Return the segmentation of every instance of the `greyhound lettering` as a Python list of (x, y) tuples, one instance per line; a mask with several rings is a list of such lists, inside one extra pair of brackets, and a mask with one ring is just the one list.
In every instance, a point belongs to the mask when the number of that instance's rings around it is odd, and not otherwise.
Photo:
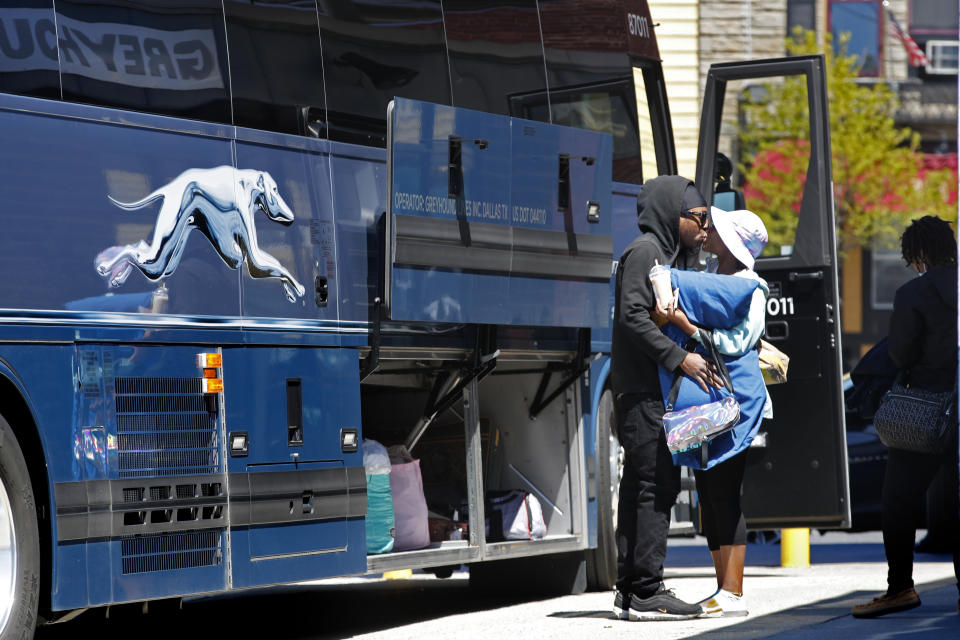
[(163, 280), (173, 274), (179, 264), (190, 232), (195, 228), (204, 234), (227, 265), (237, 270), (244, 262), (252, 278), (281, 278), (288, 301), (294, 302), (305, 294), (305, 289), (277, 259), (259, 247), (255, 224), (255, 213), (261, 211), (274, 221), (287, 225), (293, 222), (294, 214), (279, 194), (276, 182), (268, 172), (222, 166), (209, 169), (189, 169), (167, 184), (138, 201), (125, 203), (108, 196), (112, 204), (129, 211), (140, 209), (158, 200), (163, 200), (150, 243), (142, 240), (133, 245), (111, 247), (98, 254), (96, 261), (97, 272), (108, 279), (111, 287), (119, 287), (136, 267), (151, 281)]

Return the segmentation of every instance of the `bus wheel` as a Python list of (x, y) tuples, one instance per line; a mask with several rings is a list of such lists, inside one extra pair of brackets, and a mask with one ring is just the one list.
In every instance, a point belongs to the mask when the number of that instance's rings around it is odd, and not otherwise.
[(37, 516), (32, 488), (26, 463), (11, 428), (4, 418), (0, 415), (0, 640), (28, 639), (33, 638), (36, 625), (39, 593), (39, 552)]
[(613, 412), (613, 393), (608, 389), (603, 392), (598, 405), (597, 418), (597, 548), (587, 551), (587, 573), (589, 589), (595, 591), (605, 591), (613, 588), (617, 574), (617, 555), (616, 528), (620, 478), (622, 474), (623, 464), (623, 453), (617, 438)]

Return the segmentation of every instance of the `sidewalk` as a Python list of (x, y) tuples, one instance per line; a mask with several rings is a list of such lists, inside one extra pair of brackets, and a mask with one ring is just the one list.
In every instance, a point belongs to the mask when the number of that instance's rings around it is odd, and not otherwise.
[[(880, 532), (811, 534), (811, 566), (807, 568), (781, 568), (779, 544), (751, 544), (747, 546), (745, 590), (750, 612), (749, 617), (657, 622), (621, 622), (612, 615), (613, 591), (555, 597), (477, 594), (469, 588), (467, 570), (460, 570), (444, 581), (420, 571), (403, 580), (386, 580), (371, 576), (333, 579), (249, 593), (189, 600), (175, 618), (156, 627), (190, 629), (187, 637), (226, 636), (322, 640), (422, 640), (429, 637), (468, 640), (669, 640), (673, 639), (740, 640), (771, 638), (778, 640), (883, 640), (911, 638), (960, 640), (960, 619), (952, 561), (947, 555), (917, 554), (914, 577), (923, 605), (917, 609), (872, 620), (857, 620), (848, 615), (852, 606), (878, 596), (886, 587), (886, 566)], [(703, 538), (670, 538), (664, 580), (684, 600), (697, 601), (714, 592), (716, 585), (711, 558)], [(102, 633), (91, 615), (92, 626), (53, 626), (45, 637), (128, 637), (130, 627), (116, 626), (117, 634)], [(260, 635), (250, 635), (251, 615), (279, 615), (284, 620)], [(150, 622), (141, 622), (143, 629), (154, 628)]]
[[(811, 567), (802, 569), (781, 568), (779, 544), (748, 545), (745, 589), (750, 607), (750, 616), (744, 619), (700, 620), (682, 623), (683, 629), (657, 629), (656, 637), (729, 639), (772, 638), (779, 640), (825, 640), (836, 638), (851, 640), (891, 638), (960, 638), (960, 616), (957, 612), (958, 595), (951, 557), (946, 555), (916, 554), (914, 579), (923, 604), (917, 609), (870, 620), (857, 620), (848, 615), (852, 606), (872, 599), (886, 588), (886, 566), (880, 532), (856, 534), (833, 532), (823, 535), (813, 532), (811, 536)], [(671, 540), (667, 560), (666, 581), (677, 590), (678, 596), (692, 600), (703, 598), (699, 589), (712, 587), (712, 567), (702, 539)], [(639, 637), (655, 637), (644, 632)]]
[[(811, 566), (807, 568), (781, 568), (779, 544), (748, 544), (744, 585), (750, 613), (746, 618), (708, 619), (668, 622), (626, 622), (617, 620), (609, 613), (614, 594), (606, 593), (560, 598), (541, 604), (551, 608), (550, 622), (537, 628), (537, 638), (632, 639), (668, 640), (683, 638), (718, 640), (749, 640), (768, 637), (778, 640), (887, 640), (893, 638), (960, 639), (960, 616), (957, 612), (957, 591), (951, 556), (917, 554), (913, 576), (923, 604), (917, 609), (872, 620), (856, 620), (849, 615), (852, 606), (872, 599), (886, 588), (886, 565), (880, 532), (857, 533), (831, 532), (824, 535), (811, 532)], [(683, 600), (698, 601), (713, 592), (716, 586), (711, 559), (703, 538), (670, 538), (664, 580)], [(503, 625), (509, 632), (499, 637), (523, 637), (524, 625)], [(516, 619), (500, 611), (506, 619)]]

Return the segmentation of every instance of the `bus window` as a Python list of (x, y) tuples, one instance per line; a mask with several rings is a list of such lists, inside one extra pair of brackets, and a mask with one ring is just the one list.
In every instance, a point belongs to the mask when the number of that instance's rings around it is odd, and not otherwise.
[(441, 7), (439, 0), (403, 4), (388, 1), (333, 0), (321, 4), (319, 17), (323, 52), (329, 134), (331, 139), (370, 145), (385, 146), (387, 104), (396, 96), (447, 105), (452, 103)]
[(643, 176), (647, 179), (660, 175), (671, 175), (677, 173), (677, 163), (670, 111), (668, 105), (663, 70), (659, 60), (635, 58), (634, 80), (637, 89), (636, 93), (641, 147), (643, 162)]
[(64, 99), (74, 101), (230, 124), (229, 79), (221, 0), (149, 0), (100, 2), (73, 0), (58, 0), (56, 7), (60, 49), (60, 65)]
[[(809, 119), (805, 112), (794, 119), (773, 118), (767, 112), (773, 108), (769, 98), (771, 93), (781, 96), (778, 101), (788, 100), (792, 104), (808, 104), (805, 76), (770, 79), (764, 85), (754, 80), (728, 81), (717, 151), (731, 160), (733, 173), (728, 184), (715, 184), (714, 204), (726, 209), (735, 207), (735, 199), (725, 194), (742, 192), (744, 206), (763, 218), (769, 234), (769, 241), (761, 256), (791, 256), (795, 242), (803, 194), (810, 162), (810, 140)], [(715, 180), (718, 173), (716, 164), (714, 170)], [(778, 122), (774, 128), (770, 122)], [(719, 154), (718, 161), (724, 162)]]
[[(641, 162), (640, 143), (637, 134), (637, 111), (632, 66), (628, 55), (627, 32), (624, 28), (622, 7), (617, 0), (542, 0), (539, 4), (547, 71), (552, 122), (613, 134), (614, 142), (613, 177), (615, 181), (639, 184), (643, 179)], [(586, 21), (592, 25), (586, 34), (581, 26)]]
[(518, 116), (533, 120), (551, 121), (557, 124), (606, 133), (613, 135), (613, 181), (639, 184), (643, 182), (640, 141), (637, 132), (637, 111), (632, 78), (625, 80), (562, 90), (551, 87), (549, 94), (549, 104), (543, 92), (513, 97), (514, 111)]
[(534, 90), (546, 91), (546, 79), (536, 0), (505, 0), (492, 5), (476, 0), (443, 0), (444, 20), (450, 59), (450, 71), (453, 82), (453, 105), (497, 114), (510, 115), (509, 96)]
[(239, 126), (326, 138), (326, 129), (322, 126), (306, 127), (311, 120), (323, 122), (325, 107), (321, 48), (314, 0), (271, 0), (254, 4), (244, 0), (225, 0), (224, 5), (226, 15), (232, 90), (234, 123)]
[(57, 41), (53, 7), (53, 0), (13, 0), (0, 9), (0, 92), (54, 99), (61, 98), (58, 66)]

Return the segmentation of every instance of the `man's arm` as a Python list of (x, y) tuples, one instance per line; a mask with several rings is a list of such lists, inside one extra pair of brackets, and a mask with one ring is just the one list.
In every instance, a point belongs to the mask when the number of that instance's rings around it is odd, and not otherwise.
[(670, 371), (675, 371), (688, 353), (660, 331), (651, 316), (650, 310), (656, 303), (648, 275), (654, 261), (653, 248), (640, 243), (622, 262), (619, 314), (617, 321), (625, 328), (632, 344), (654, 361)]
[(651, 316), (651, 311), (655, 306), (655, 298), (648, 276), (650, 267), (655, 263), (650, 248), (640, 245), (622, 263), (619, 314), (619, 320), (625, 327), (632, 343), (646, 355), (669, 371), (675, 371), (679, 368), (688, 376), (698, 383), (705, 392), (709, 386), (720, 388), (722, 383), (710, 363), (698, 354), (687, 352), (660, 331)]

